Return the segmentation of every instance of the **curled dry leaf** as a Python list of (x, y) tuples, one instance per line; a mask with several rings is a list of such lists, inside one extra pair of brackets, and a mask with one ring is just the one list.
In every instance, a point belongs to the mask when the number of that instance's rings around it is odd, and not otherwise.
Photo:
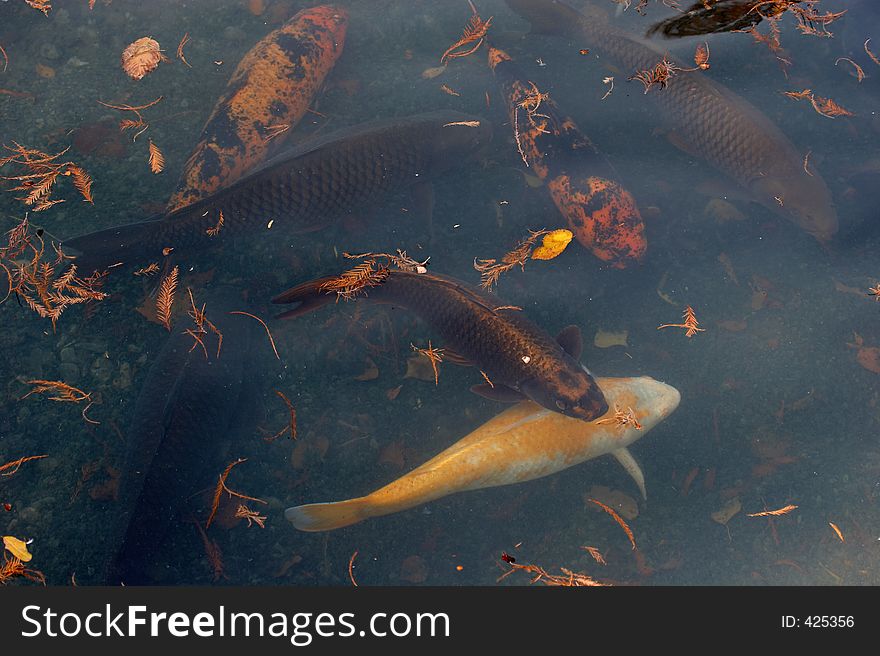
[(13, 556), (23, 562), (28, 562), (32, 559), (32, 555), (28, 551), (26, 542), (12, 536), (3, 536), (3, 542), (5, 549), (9, 551)]
[(544, 235), (542, 245), (534, 250), (531, 256), (532, 259), (541, 260), (548, 260), (556, 257), (563, 252), (573, 237), (573, 233), (566, 229), (556, 229)]
[(159, 43), (150, 37), (142, 37), (129, 45), (122, 53), (121, 64), (124, 71), (132, 78), (138, 80), (155, 69), (161, 61), (168, 61), (160, 51)]

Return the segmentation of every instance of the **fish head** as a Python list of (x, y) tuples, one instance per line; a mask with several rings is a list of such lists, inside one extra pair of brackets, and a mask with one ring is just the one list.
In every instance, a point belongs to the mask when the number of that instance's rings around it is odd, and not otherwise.
[(492, 124), (481, 117), (457, 112), (448, 112), (444, 111), (437, 114), (434, 134), (431, 140), (432, 154), (431, 160), (435, 171), (444, 171), (457, 166), (466, 160), (487, 151), (487, 147), (492, 138)]
[(758, 202), (787, 219), (811, 235), (821, 243), (828, 243), (838, 230), (838, 218), (828, 189), (821, 177), (815, 175), (811, 177), (800, 171), (787, 177), (767, 176), (757, 178), (750, 187)]
[(349, 16), (345, 9), (340, 6), (332, 5), (321, 5), (300, 11), (294, 18), (310, 26), (314, 30), (321, 30), (332, 36), (338, 51), (342, 51), (342, 45), (345, 40)]
[(605, 414), (609, 408), (602, 391), (585, 367), (573, 361), (574, 366), (561, 367), (550, 375), (530, 378), (519, 384), (519, 391), (532, 400), (544, 407), (567, 416), (587, 421), (591, 421)]
[(633, 431), (623, 431), (619, 433), (621, 440), (630, 439), (625, 443), (621, 443), (618, 447), (624, 447), (668, 417), (679, 405), (681, 397), (677, 389), (667, 384), (647, 376), (623, 378), (598, 378), (597, 382), (611, 405), (606, 417), (600, 418), (601, 423), (613, 418), (616, 412), (632, 413), (640, 425), (640, 429)]

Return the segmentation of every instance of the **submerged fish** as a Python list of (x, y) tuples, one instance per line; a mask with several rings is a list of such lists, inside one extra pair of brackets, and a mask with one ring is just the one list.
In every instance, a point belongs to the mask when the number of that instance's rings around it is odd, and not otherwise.
[[(586, 368), (577, 361), (581, 350), (580, 330), (572, 326), (563, 331), (557, 341), (528, 319), (520, 309), (507, 306), (453, 278), (431, 274), (395, 270), (389, 271), (381, 284), (370, 287), (366, 301), (393, 304), (411, 309), (443, 337), (445, 351), (455, 354), (456, 360), (478, 366), (492, 382), (476, 386), (471, 390), (488, 398), (509, 402), (528, 398), (550, 410), (583, 420), (591, 420), (605, 413), (608, 407), (603, 394)], [(334, 276), (301, 284), (274, 298), (273, 303), (300, 303), (299, 307), (284, 313), (280, 317), (293, 317), (308, 313), (337, 299), (336, 294), (325, 291), (326, 285)]]
[[(756, 0), (716, 0), (708, 5), (702, 0), (698, 0), (682, 13), (654, 24), (647, 32), (647, 37), (660, 32), (667, 38), (675, 38), (724, 32), (743, 31), (757, 25), (766, 18), (775, 18), (788, 9), (788, 4), (777, 5), (770, 2), (760, 2)], [(800, 0), (794, 0), (795, 4)]]
[[(672, 142), (692, 155), (701, 157), (744, 187), (755, 201), (791, 221), (821, 242), (829, 241), (838, 229), (838, 219), (826, 184), (818, 174), (808, 175), (803, 166), (803, 157), (775, 124), (753, 105), (699, 71), (671, 77), (665, 89), (648, 94), (657, 104), (662, 118), (673, 131)], [(531, 22), (534, 31), (550, 34), (562, 34), (582, 40), (586, 36), (591, 47), (629, 70), (651, 70), (665, 55), (600, 20), (587, 17), (558, 0), (505, 0), (513, 10)], [(670, 58), (673, 64), (685, 68)]]
[[(153, 220), (103, 230), (66, 241), (64, 245), (81, 252), (88, 266), (80, 266), (80, 270), (137, 258), (158, 258), (164, 248), (184, 249), (202, 247), (230, 235), (255, 234), (270, 230), (286, 234), (316, 230), (397, 190), (429, 185), (432, 177), (458, 165), (478, 152), (491, 139), (491, 125), (473, 116), (451, 111), (436, 111), (400, 119), (384, 120), (343, 129), (275, 157), (253, 172), (232, 185), (203, 200)], [(209, 232), (216, 228), (216, 238)]]
[(215, 355), (216, 342), (205, 335), (209, 355), (207, 359), (201, 348), (193, 349), (193, 338), (183, 333), (172, 334), (155, 358), (138, 397), (126, 437), (124, 458), (120, 470), (119, 498), (107, 543), (115, 553), (105, 574), (106, 584), (136, 584), (152, 581), (157, 564), (170, 558), (163, 542), (180, 518), (188, 500), (201, 490), (211, 488), (222, 465), (222, 448), (239, 429), (252, 428), (254, 400), (251, 395), (254, 355), (250, 345), (255, 343), (258, 327), (245, 317), (229, 316), (227, 310), (236, 308), (237, 290), (205, 295), (208, 315), (224, 335), (221, 354)]
[[(535, 99), (536, 90), (503, 50), (489, 46), (488, 60), (505, 98), (519, 148), (532, 171), (541, 179), (546, 181), (551, 197), (580, 243), (601, 260), (617, 268), (622, 268), (642, 258), (647, 248), (644, 223), (633, 196), (615, 178), (613, 168), (570, 118), (561, 114), (555, 102), (550, 97)], [(524, 103), (534, 103), (533, 107), (526, 109)]]
[(531, 402), (524, 402), (496, 416), (429, 461), (402, 477), (369, 495), (340, 502), (311, 504), (288, 508), (284, 516), (297, 528), (304, 531), (326, 531), (350, 525), (364, 520), (405, 510), (458, 492), (519, 483), (546, 476), (608, 453), (614, 455), (634, 479), (645, 498), (644, 478), (639, 466), (626, 448), (672, 413), (679, 404), (680, 394), (675, 388), (648, 377), (632, 378), (601, 378), (597, 381), (608, 399), (619, 408), (631, 409), (641, 428), (633, 424), (622, 425), (614, 419), (582, 422), (551, 412)]
[(177, 188), (167, 204), (169, 212), (202, 199), (240, 178), (243, 173), (261, 162), (271, 146), (277, 145), (302, 118), (320, 86), (340, 55), (344, 45), (348, 16), (344, 9), (329, 4), (301, 10), (285, 24), (262, 39), (242, 59), (229, 81), (226, 92), (218, 101), (202, 132), (201, 139), (189, 158)]

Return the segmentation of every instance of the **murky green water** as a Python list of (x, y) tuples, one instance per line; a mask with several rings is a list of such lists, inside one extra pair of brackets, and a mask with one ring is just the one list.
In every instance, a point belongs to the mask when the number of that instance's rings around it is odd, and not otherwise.
[[(229, 244), (223, 252), (181, 261), (182, 283), (199, 297), (230, 286), (241, 292), (231, 302), (268, 320), (281, 360), (276, 360), (260, 326), (249, 338), (246, 408), (224, 432), (201, 431), (188, 448), (205, 456), (204, 488), (173, 518), (146, 574), (157, 583), (208, 584), (216, 580), (191, 517), (205, 524), (216, 479), (229, 461), (248, 458), (230, 474), (229, 487), (268, 502), (250, 505), (267, 517), (264, 529), (234, 520), (225, 504), (207, 534), (221, 549), (225, 573), (217, 584), (347, 585), (349, 557), (358, 551), (354, 572), (360, 584), (492, 585), (507, 568), (499, 559), (504, 550), (523, 562), (582, 571), (602, 581), (676, 585), (878, 584), (880, 452), (877, 375), (858, 362), (855, 333), (863, 338), (861, 358), (867, 365), (880, 341), (879, 306), (866, 291), (878, 283), (877, 150), (880, 71), (861, 47), (872, 36), (880, 51), (880, 13), (867, 2), (823, 0), (822, 10), (850, 9), (825, 39), (798, 34), (790, 17), (781, 22), (786, 74), (773, 54), (745, 34), (712, 35), (710, 77), (748, 99), (778, 125), (827, 182), (840, 219), (840, 232), (827, 246), (738, 193), (733, 182), (670, 145), (641, 86), (592, 52), (591, 43), (527, 34), (528, 26), (500, 0), (479, 2), (480, 15), (493, 17), (491, 35), (607, 155), (643, 210), (649, 246), (642, 265), (610, 270), (575, 242), (553, 262), (533, 262), (502, 277), (497, 293), (552, 334), (571, 323), (581, 326), (586, 341), (582, 361), (599, 376), (652, 376), (681, 390), (681, 407), (631, 448), (645, 473), (649, 498), (630, 521), (639, 555), (613, 520), (584, 502), (593, 485), (639, 497), (635, 484), (610, 456), (535, 481), (460, 494), (326, 534), (299, 533), (282, 516), (286, 506), (364, 495), (429, 459), (504, 408), (467, 390), (482, 380), (476, 370), (442, 363), (439, 383), (404, 377), (412, 343), (422, 345), (437, 335), (407, 312), (346, 302), (296, 321), (272, 321), (271, 297), (293, 284), (343, 270), (342, 252), (406, 250), (441, 272), (477, 284), (473, 258), (499, 257), (531, 230), (565, 225), (545, 189), (529, 186), (484, 50), (454, 62), (436, 79), (421, 76), (458, 37), (471, 12), (466, 2), (348, 0), (349, 26), (344, 52), (291, 141), (373, 119), (444, 108), (474, 113), (494, 123), (494, 140), (483, 161), (466, 163), (436, 180), (433, 235), (403, 194), (318, 233)], [(66, 179), (55, 195), (66, 200), (30, 220), (56, 239), (145, 218), (163, 207), (236, 63), (256, 42), (308, 3), (268, 0), (258, 16), (243, 2), (99, 1), (57, 0), (48, 18), (17, 0), (0, 3), (0, 42), (9, 58), (0, 93), (0, 142), (66, 154), (94, 177), (94, 206), (82, 202)], [(55, 584), (99, 584), (111, 550), (110, 526), (121, 511), (112, 491), (139, 394), (169, 333), (137, 312), (154, 286), (126, 272), (108, 279), (109, 298), (90, 310), (72, 306), (53, 329), (12, 295), (2, 304), (0, 464), (29, 455), (49, 455), (0, 480), (0, 533), (33, 540), (31, 564)], [(171, 60), (136, 83), (121, 72), (118, 57), (128, 43), (147, 34), (157, 39)], [(30, 379), (62, 380), (93, 394), (89, 426), (77, 405), (24, 396)], [(96, 102), (143, 104), (161, 95), (165, 100), (149, 111), (150, 130), (135, 142), (114, 128), (121, 114)], [(645, 17), (597, 0), (618, 27), (638, 34), (673, 11), (651, 2)], [(810, 88), (856, 114), (829, 120), (779, 92)], [(26, 209), (12, 192), (0, 195), (2, 231), (18, 225)], [(707, 331), (692, 337), (656, 326), (677, 321), (688, 304)], [(274, 391), (281, 390), (297, 407), (298, 439), (263, 440), (285, 426), (289, 413)], [(628, 331), (628, 346), (597, 348), (592, 339), (598, 330)], [(147, 164), (147, 137), (165, 152), (166, 171), (152, 175)], [(657, 43), (688, 62), (699, 39)], [(736, 497), (743, 508), (723, 526), (710, 516)], [(746, 515), (790, 504), (799, 508), (771, 521)], [(173, 56), (185, 31), (193, 38), (185, 50), (191, 70)], [(838, 57), (852, 57), (868, 75), (859, 83)], [(597, 546), (608, 565), (595, 564), (583, 546)], [(371, 359), (379, 377), (359, 381)], [(516, 574), (502, 584), (526, 584), (526, 575)], [(181, 315), (174, 333), (190, 325)]]

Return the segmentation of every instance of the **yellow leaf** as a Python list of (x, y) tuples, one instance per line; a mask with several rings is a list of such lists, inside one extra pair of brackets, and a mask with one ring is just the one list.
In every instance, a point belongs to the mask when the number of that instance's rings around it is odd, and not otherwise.
[(544, 236), (542, 246), (536, 248), (532, 254), (532, 259), (545, 260), (553, 259), (563, 252), (573, 237), (573, 233), (566, 229), (559, 229), (550, 232)]
[(15, 557), (24, 562), (28, 562), (32, 559), (32, 555), (28, 552), (26, 542), (12, 536), (4, 536), (3, 541), (4, 547)]
[(627, 337), (628, 339), (628, 331), (612, 332), (599, 329), (594, 338), (594, 345), (599, 348), (607, 348), (615, 346), (628, 346)]

